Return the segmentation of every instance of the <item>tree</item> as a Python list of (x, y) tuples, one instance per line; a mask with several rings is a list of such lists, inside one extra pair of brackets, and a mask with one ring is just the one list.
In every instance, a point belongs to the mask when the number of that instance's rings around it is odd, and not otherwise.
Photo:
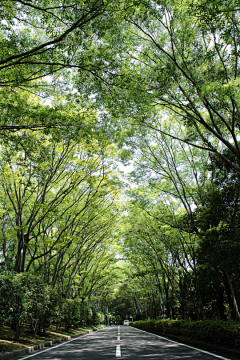
[[(5, 0), (0, 4), (0, 67), (1, 79), (0, 84), (1, 90), (0, 94), (2, 111), (0, 123), (0, 130), (5, 135), (9, 135), (7, 131), (18, 131), (22, 129), (61, 128), (70, 133), (75, 133), (81, 124), (80, 118), (84, 115), (84, 109), (94, 106), (94, 101), (91, 101), (85, 93), (78, 93), (74, 84), (74, 80), (77, 76), (80, 69), (86, 72), (87, 76), (99, 78), (98, 71), (106, 72), (110, 61), (114, 61), (113, 57), (105, 47), (101, 48), (102, 39), (106, 31), (111, 29), (121, 11), (128, 5), (122, 2), (120, 7), (119, 2), (97, 0), (85, 1), (50, 1), (43, 0), (39, 1)], [(65, 103), (77, 101), (75, 115), (69, 113), (69, 108)], [(29, 104), (29, 94), (34, 94), (41, 100), (34, 104)], [(42, 105), (46, 100), (50, 106)], [(24, 117), (27, 108), (28, 115), (32, 116)], [(79, 103), (85, 104), (79, 107)]]
[[(106, 160), (105, 150), (98, 148), (98, 143), (94, 143), (94, 139), (85, 147), (69, 140), (61, 145), (55, 142), (51, 136), (45, 135), (37, 135), (33, 133), (30, 137), (33, 147), (31, 156), (26, 152), (19, 151), (12, 142), (1, 148), (2, 161), (1, 168), (1, 182), (2, 190), (1, 194), (4, 200), (3, 219), (3, 228), (4, 250), (7, 266), (10, 266), (9, 254), (7, 255), (6, 247), (8, 246), (13, 257), (11, 266), (18, 272), (26, 271), (38, 260), (47, 256), (52, 257), (56, 249), (61, 255), (63, 248), (68, 249), (74, 238), (83, 239), (83, 244), (95, 234), (94, 226), (98, 226), (98, 233), (104, 223), (97, 225), (98, 217), (105, 210), (111, 207), (111, 196), (117, 195), (116, 187), (117, 183), (114, 178), (108, 180), (108, 173), (105, 165)], [(91, 230), (88, 234), (88, 226)]]
[(9, 276), (0, 278), (1, 306), (1, 311), (5, 325), (10, 323), (16, 332), (15, 340), (19, 340), (22, 324), (28, 322), (33, 326), (35, 336), (39, 325), (38, 324), (45, 319), (50, 307), (50, 288), (37, 276), (30, 274), (12, 274)]
[(9, 89), (2, 88), (0, 91), (0, 107), (1, 111), (0, 126), (0, 135), (3, 139), (16, 142), (26, 149), (31, 145), (26, 143), (28, 137), (27, 132), (20, 133), (20, 131), (26, 129), (38, 132), (43, 132), (48, 135), (51, 129), (54, 129), (54, 139), (61, 141), (67, 137), (77, 140), (82, 137), (93, 136), (96, 129), (92, 130), (97, 123), (96, 110), (83, 108), (75, 102), (67, 103), (63, 104), (62, 98), (52, 102), (51, 105), (44, 105), (39, 97), (21, 89), (13, 88), (10, 92)]
[[(125, 15), (125, 23), (122, 27), (123, 41), (131, 45), (131, 51), (123, 49), (118, 70), (106, 78), (106, 85), (112, 89), (110, 93), (103, 89), (98, 95), (115, 121), (123, 122), (126, 117), (131, 120), (133, 129), (151, 128), (164, 133), (158, 121), (159, 114), (163, 114), (171, 123), (173, 118), (178, 119), (188, 130), (186, 136), (178, 139), (206, 151), (220, 154), (225, 161), (239, 170), (239, 163), (231, 163), (230, 159), (225, 156), (222, 150), (227, 148), (240, 161), (240, 156), (238, 140), (239, 130), (239, 97), (238, 93), (239, 63), (238, 45), (239, 39), (239, 30), (238, 1), (231, 2), (227, 1), (217, 9), (217, 1), (210, 5), (204, 7), (205, 1), (186, 1), (180, 5), (178, 1), (140, 1), (134, 9), (130, 9)], [(167, 134), (174, 138), (179, 138), (170, 130)], [(96, 92), (96, 86), (92, 84), (91, 90)], [(115, 105), (113, 109), (113, 98)]]
[(72, 67), (81, 68), (91, 72), (92, 66), (89, 62), (83, 61), (82, 53), (88, 42), (95, 36), (101, 38), (101, 32), (105, 27), (104, 17), (111, 8), (111, 2), (105, 2), (96, 0), (90, 1), (47, 1), (43, 0), (39, 1), (26, 1), (18, 0), (12, 1), (6, 0), (2, 2), (0, 10), (0, 15), (2, 19), (1, 38), (1, 53), (0, 68), (2, 81), (0, 86), (25, 86), (26, 84), (57, 72), (63, 69), (68, 69)]
[[(213, 189), (207, 193), (204, 205), (200, 208), (195, 210), (194, 216), (196, 224), (199, 229), (200, 240), (198, 254), (198, 260), (203, 266), (207, 264), (216, 274), (220, 282), (224, 286), (227, 297), (231, 315), (234, 320), (239, 320), (240, 316), (239, 311), (240, 297), (238, 289), (238, 281), (240, 268), (238, 256), (239, 248), (239, 179), (238, 172), (230, 168), (217, 156), (212, 156), (212, 166), (214, 175), (213, 182)], [(237, 159), (232, 158), (232, 161), (237, 161)], [(232, 155), (226, 154), (230, 157)]]

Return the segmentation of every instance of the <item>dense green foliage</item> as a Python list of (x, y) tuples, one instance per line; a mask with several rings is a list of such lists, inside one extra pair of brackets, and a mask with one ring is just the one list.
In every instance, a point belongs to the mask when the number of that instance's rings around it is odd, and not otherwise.
[[(211, 1), (199, 0), (152, 0), (89, 1), (3, 0), (0, 5), (0, 232), (1, 325), (10, 324), (19, 336), (22, 324), (29, 324), (35, 331), (47, 328), (51, 322), (68, 327), (101, 322), (121, 322), (126, 318), (143, 319), (164, 317), (186, 320), (240, 320), (240, 251), (239, 234), (240, 212), (239, 82), (240, 0)], [(128, 175), (117, 168), (121, 162), (131, 168)]]
[(137, 321), (132, 324), (134, 327), (151, 332), (159, 333), (163, 335), (173, 335), (191, 339), (194, 340), (198, 340), (215, 345), (224, 346), (231, 349), (238, 349), (240, 344), (240, 330), (239, 325), (231, 322), (227, 323), (223, 321), (210, 320), (189, 322), (182, 320), (150, 320), (146, 321)]
[(16, 340), (20, 335), (20, 331), (23, 326), (30, 325), (36, 334), (38, 330), (45, 331), (51, 325), (68, 329), (71, 327), (77, 328), (87, 326), (91, 324), (98, 325), (106, 322), (105, 316), (102, 312), (90, 307), (78, 299), (66, 299), (60, 296), (58, 292), (45, 283), (37, 276), (26, 273), (22, 273), (11, 276), (5, 276), (0, 278), (0, 291), (1, 301), (0, 305), (1, 325), (11, 325), (16, 331)]

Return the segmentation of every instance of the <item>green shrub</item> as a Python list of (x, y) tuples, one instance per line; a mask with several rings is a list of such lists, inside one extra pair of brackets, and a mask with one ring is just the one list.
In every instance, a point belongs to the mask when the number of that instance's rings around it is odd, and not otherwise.
[(145, 330), (151, 332), (156, 332), (165, 335), (175, 335), (202, 341), (210, 343), (215, 345), (219, 345), (231, 348), (238, 348), (240, 344), (240, 324), (236, 322), (229, 322), (218, 320), (214, 320), (198, 321), (190, 322), (183, 320), (148, 320), (144, 321), (135, 321), (132, 325), (137, 328)]
[(77, 299), (66, 299), (64, 303), (63, 304), (62, 310), (63, 316), (63, 320), (65, 327), (65, 329), (69, 329), (71, 326), (75, 327), (75, 328), (79, 326), (81, 322), (81, 301)]
[(52, 289), (51, 288), (50, 297), (51, 308), (49, 314), (49, 318), (51, 323), (56, 325), (57, 330), (58, 328), (58, 327), (62, 326), (64, 322), (64, 308), (65, 308), (64, 304), (66, 303), (66, 299), (61, 296), (56, 290)]
[(20, 335), (21, 325), (24, 323), (30, 323), (33, 327), (35, 335), (40, 322), (45, 322), (46, 327), (47, 316), (50, 308), (50, 288), (43, 282), (41, 278), (31, 274), (25, 273), (21, 273), (19, 274), (14, 274), (7, 276), (2, 276), (0, 279), (0, 313), (2, 321), (2, 324), (10, 324), (12, 328), (16, 330), (16, 339), (17, 341)]
[(23, 302), (24, 290), (21, 285), (21, 284), (13, 281), (13, 277), (9, 276), (0, 276), (0, 313), (1, 325), (12, 325), (13, 328), (16, 328), (16, 324), (20, 325), (20, 323), (23, 311)]
[(82, 326), (89, 325), (93, 323), (93, 312), (92, 308), (90, 308), (87, 304), (83, 303), (81, 305), (81, 316)]
[(50, 325), (50, 321), (48, 317), (51, 304), (50, 303), (50, 290), (49, 286), (44, 283), (42, 279), (34, 275), (28, 274), (17, 274), (14, 279), (15, 282), (19, 275), (19, 280), (21, 285), (24, 289), (23, 303), (23, 309), (22, 320), (33, 325), (35, 335), (41, 322), (46, 328)]
[(93, 324), (95, 325), (104, 324), (105, 322), (105, 317), (104, 313), (103, 313), (99, 311), (94, 310), (96, 309), (91, 310), (93, 311)]
[(16, 340), (19, 339), (22, 324), (30, 324), (34, 331), (35, 336), (38, 329), (45, 331), (53, 322), (57, 327), (62, 325), (67, 329), (74, 327), (87, 326), (93, 324), (97, 325), (105, 322), (105, 315), (102, 313), (93, 309), (79, 299), (65, 299), (55, 290), (43, 282), (41, 278), (35, 275), (28, 273), (22, 273), (18, 274), (12, 274), (8, 276), (0, 276), (0, 326), (9, 325), (16, 331)]

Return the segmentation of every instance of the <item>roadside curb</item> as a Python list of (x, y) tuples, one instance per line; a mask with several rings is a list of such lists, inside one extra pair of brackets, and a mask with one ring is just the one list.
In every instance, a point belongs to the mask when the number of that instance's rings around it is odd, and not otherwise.
[(95, 330), (87, 330), (87, 331), (83, 333), (70, 336), (67, 336), (42, 343), (29, 347), (21, 349), (15, 350), (11, 352), (0, 354), (0, 360), (5, 360), (23, 356), (27, 354), (33, 354), (35, 351), (44, 349), (52, 346), (58, 344), (63, 343), (70, 340), (75, 338), (80, 337), (88, 333), (90, 333)]

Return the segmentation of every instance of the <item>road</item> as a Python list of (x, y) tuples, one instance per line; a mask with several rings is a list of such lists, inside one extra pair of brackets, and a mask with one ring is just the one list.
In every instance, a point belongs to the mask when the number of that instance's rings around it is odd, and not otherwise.
[(205, 352), (167, 339), (162, 337), (139, 330), (129, 326), (122, 326), (110, 326), (74, 339), (59, 345), (54, 346), (30, 355), (21, 358), (21, 359), (38, 360), (101, 360), (114, 359), (118, 358), (135, 360), (144, 359), (156, 359), (175, 360), (179, 359), (186, 360), (203, 360), (226, 359), (226, 358)]

